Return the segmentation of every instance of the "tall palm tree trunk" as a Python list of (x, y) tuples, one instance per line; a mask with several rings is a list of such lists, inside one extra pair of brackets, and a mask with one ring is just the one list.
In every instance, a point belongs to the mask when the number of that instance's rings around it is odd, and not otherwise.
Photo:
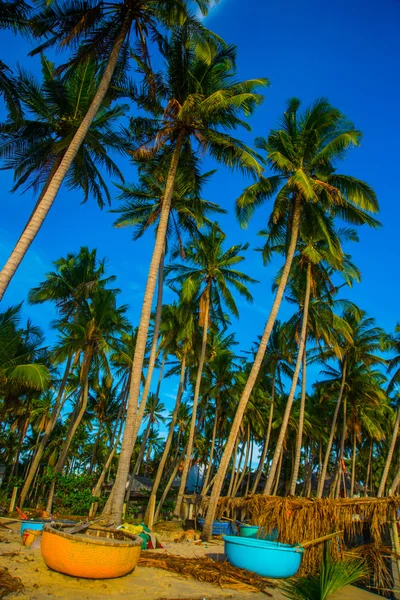
[(247, 483), (245, 491), (245, 496), (247, 496), (249, 492), (251, 480), (251, 475), (252, 471), (251, 471), (253, 459), (254, 440), (253, 438), (250, 442), (250, 453), (248, 465), (248, 472)]
[(197, 419), (197, 410), (202, 376), (205, 358), (207, 342), (209, 322), (210, 302), (210, 289), (209, 283), (205, 291), (205, 300), (202, 344), (196, 379), (190, 425), (187, 453), (185, 459), (183, 469), (176, 505), (174, 511), (174, 515), (179, 517), (189, 471), (194, 445), (196, 421)]
[(23, 259), (26, 253), (39, 231), (57, 195), (58, 191), (90, 128), (102, 104), (111, 82), (117, 63), (120, 52), (131, 24), (132, 18), (129, 13), (122, 26), (109, 57), (108, 62), (97, 91), (87, 112), (75, 134), (42, 198), (38, 204), (35, 210), (0, 274), (0, 300), (1, 300), (12, 278)]
[(211, 494), (202, 535), (202, 539), (209, 540), (212, 534), (212, 527), (216, 512), (219, 498), (229, 464), (235, 442), (243, 417), (249, 398), (257, 379), (265, 354), (266, 349), (282, 300), (290, 272), (297, 243), (300, 222), (301, 210), (301, 199), (296, 197), (292, 222), (290, 240), (285, 263), (270, 314), (264, 330), (254, 362), (238, 405), (233, 423), (228, 438)]
[(307, 351), (306, 344), (303, 353), (302, 376), (302, 385), (299, 417), (298, 430), (296, 441), (295, 458), (290, 489), (290, 495), (296, 495), (296, 488), (299, 471), (301, 455), (302, 441), (303, 437), (304, 419), (306, 395), (306, 367)]
[[(237, 453), (239, 456), (239, 458), (232, 482), (232, 486), (230, 490), (229, 496), (235, 496), (236, 492), (236, 490), (237, 482), (240, 476), (240, 472), (242, 465), (243, 458), (246, 447), (246, 443), (243, 439), (242, 442), (242, 446), (239, 453), (239, 449)], [(238, 442), (238, 448), (240, 444), (240, 443), (239, 439)]]
[(39, 466), (48, 441), (57, 421), (65, 399), (64, 393), (72, 362), (72, 355), (69, 355), (67, 361), (63, 377), (52, 412), (37, 450), (24, 483), (20, 496), (19, 503), (20, 508), (22, 509), (31, 485)]
[(134, 445), (143, 418), (151, 386), (155, 363), (157, 356), (157, 347), (161, 322), (162, 306), (164, 271), (164, 252), (163, 250), (158, 269), (158, 280), (157, 303), (154, 326), (152, 342), (149, 359), (149, 363), (144, 387), (137, 416), (134, 440)]
[(352, 498), (354, 494), (355, 480), (356, 464), (357, 442), (357, 435), (355, 430), (353, 433), (353, 440), (352, 461), (352, 466), (351, 481), (350, 498)]
[(105, 480), (106, 475), (107, 471), (111, 464), (113, 458), (117, 449), (122, 432), (123, 424), (122, 418), (121, 420), (116, 440), (111, 447), (107, 458), (95, 487), (94, 486), (93, 495), (95, 497), (99, 497), (101, 494), (102, 487)]
[(372, 465), (372, 461), (373, 443), (371, 439), (371, 441), (369, 455), (367, 467), (365, 482), (364, 489), (364, 496), (368, 498), (368, 490), (370, 475)]
[(94, 445), (92, 453), (88, 471), (88, 474), (92, 474), (94, 466), (95, 465), (98, 448), (102, 431), (103, 424), (102, 421), (99, 421), (99, 425)]
[(166, 234), (174, 186), (181, 150), (184, 143), (183, 135), (177, 139), (168, 174), (156, 238), (145, 291), (133, 362), (132, 366), (130, 391), (126, 422), (117, 473), (112, 496), (112, 515), (115, 523), (120, 522), (121, 518), (126, 484), (128, 476), (131, 458), (135, 440), (133, 439), (134, 433), (137, 428), (137, 413), (140, 384), (152, 306), (156, 283), (161, 257), (164, 251)]
[(339, 498), (341, 488), (342, 478), (343, 476), (344, 490), (344, 494), (346, 497), (346, 483), (344, 467), (344, 452), (345, 440), (347, 436), (347, 401), (345, 395), (343, 402), (343, 419), (342, 432), (340, 446), (340, 451), (337, 470), (338, 470), (338, 478), (336, 490), (335, 494), (335, 498)]
[(172, 471), (159, 502), (154, 516), (154, 521), (157, 522), (159, 518), (160, 513), (165, 500), (170, 490), (175, 479), (180, 465), (185, 455), (187, 448), (185, 448), (182, 454), (176, 458)]
[(272, 382), (271, 401), (268, 423), (267, 432), (265, 441), (260, 459), (257, 475), (254, 482), (251, 492), (255, 494), (258, 488), (262, 474), (265, 462), (266, 457), (268, 452), (271, 433), (272, 427), (274, 407), (275, 385), (275, 374)]
[(384, 468), (377, 495), (377, 497), (382, 497), (384, 493), (385, 488), (390, 467), (391, 466), (394, 452), (398, 436), (399, 429), (400, 423), (400, 405), (397, 410), (397, 414), (390, 445)]
[(214, 457), (215, 445), (218, 425), (219, 423), (218, 405), (216, 411), (213, 427), (212, 434), (211, 446), (208, 464), (206, 469), (206, 473), (203, 484), (201, 495), (204, 495), (209, 483)]
[(318, 485), (316, 497), (318, 498), (322, 498), (328, 467), (331, 452), (336, 428), (337, 419), (342, 400), (345, 387), (346, 377), (346, 360), (343, 365), (342, 378), (341, 385), (337, 402), (332, 422), (330, 434), (322, 468), (320, 476), (318, 481)]
[[(164, 251), (162, 252), (158, 272), (158, 282), (157, 303), (152, 342), (147, 373), (144, 387), (139, 407), (135, 424), (135, 428), (133, 432), (133, 448), (135, 444), (143, 418), (151, 385), (157, 354), (157, 349), (161, 320), (164, 273)], [(124, 499), (128, 502), (134, 480), (134, 475), (137, 474), (137, 464), (135, 464)], [(143, 447), (143, 452), (139, 464), (139, 468), (144, 455), (145, 447)], [(159, 391), (161, 382), (159, 380), (157, 388), (157, 398)], [(150, 431), (147, 435), (146, 442), (148, 438)], [(161, 371), (164, 369), (162, 365)]]
[(274, 487), (272, 493), (272, 495), (276, 495), (279, 489), (279, 485), (281, 477), (282, 468), (283, 464), (283, 452), (281, 452), (278, 465), (276, 472), (275, 479)]
[(291, 387), (286, 405), (281, 427), (273, 458), (266, 485), (265, 494), (270, 495), (275, 474), (283, 447), (295, 393), (297, 385), (306, 342), (307, 329), (311, 287), (311, 264), (309, 261), (307, 268), (307, 275), (303, 314), (299, 348)]
[(246, 452), (244, 456), (243, 468), (242, 472), (238, 471), (238, 475), (236, 484), (233, 492), (233, 496), (235, 496), (239, 492), (246, 473), (247, 471), (248, 465), (248, 461), (250, 449), (250, 427), (248, 427), (248, 432), (246, 441), (244, 445), (246, 448)]
[[(182, 359), (180, 377), (177, 395), (167, 438), (161, 459), (157, 469), (157, 471), (149, 501), (147, 509), (148, 519), (148, 525), (150, 529), (154, 521), (154, 516), (151, 512), (151, 507), (155, 505), (155, 500), (152, 496), (155, 498), (159, 487), (171, 446), (175, 427), (184, 389), (186, 362), (186, 352), (185, 352)], [(178, 470), (179, 461), (176, 465)]]
[(388, 496), (389, 496), (393, 495), (396, 491), (396, 490), (400, 483), (400, 466), (393, 481), (388, 491)]
[(231, 459), (232, 459), (232, 467), (231, 476), (227, 493), (227, 497), (231, 497), (234, 485), (236, 478), (236, 466), (238, 461), (239, 443), (239, 434), (235, 442)]

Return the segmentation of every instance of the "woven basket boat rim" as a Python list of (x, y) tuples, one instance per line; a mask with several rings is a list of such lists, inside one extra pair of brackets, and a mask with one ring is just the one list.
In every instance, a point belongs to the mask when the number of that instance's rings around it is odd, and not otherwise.
[(132, 547), (141, 546), (144, 540), (138, 536), (128, 537), (124, 531), (114, 529), (109, 531), (112, 533), (116, 532), (121, 533), (125, 536), (126, 540), (117, 540), (98, 537), (82, 534), (71, 534), (61, 530), (57, 530), (48, 525), (44, 525), (43, 532), (52, 534), (69, 540), (92, 545), (122, 547)]

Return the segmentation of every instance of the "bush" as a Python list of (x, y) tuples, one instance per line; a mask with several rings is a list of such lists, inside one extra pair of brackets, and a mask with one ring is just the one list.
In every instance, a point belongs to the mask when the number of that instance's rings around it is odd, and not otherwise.
[(78, 475), (72, 474), (70, 475), (61, 475), (57, 477), (55, 492), (55, 498), (62, 511), (71, 515), (87, 515), (91, 506), (92, 502), (99, 501), (100, 504), (99, 498), (95, 498), (92, 494), (92, 488), (94, 487), (96, 478), (94, 476), (86, 474)]

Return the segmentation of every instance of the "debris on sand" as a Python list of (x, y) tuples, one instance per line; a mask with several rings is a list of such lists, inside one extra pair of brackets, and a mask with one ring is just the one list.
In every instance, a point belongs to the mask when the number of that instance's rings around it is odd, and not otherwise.
[(5, 568), (0, 568), (0, 598), (3, 598), (9, 594), (13, 592), (20, 592), (24, 590), (24, 586), (19, 578), (15, 577), (9, 574), (8, 570)]
[(142, 554), (139, 560), (139, 565), (143, 567), (152, 567), (171, 571), (187, 578), (192, 578), (204, 582), (213, 583), (223, 587), (230, 588), (239, 591), (245, 591), (262, 592), (271, 597), (273, 596), (265, 589), (275, 587), (275, 583), (268, 579), (243, 569), (236, 568), (226, 562), (216, 562), (207, 557), (200, 557), (190, 558), (174, 555), (170, 555), (151, 552), (147, 552)]

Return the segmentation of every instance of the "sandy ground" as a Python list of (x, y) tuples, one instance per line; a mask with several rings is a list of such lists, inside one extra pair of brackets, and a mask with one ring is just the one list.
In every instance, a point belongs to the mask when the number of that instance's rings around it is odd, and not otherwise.
[[(246, 600), (266, 600), (267, 596), (263, 593), (239, 592), (225, 588), (221, 589), (214, 585), (186, 579), (165, 571), (153, 568), (137, 567), (133, 573), (125, 577), (112, 580), (88, 580), (68, 577), (52, 571), (47, 568), (41, 556), (40, 550), (29, 549), (21, 545), (17, 528), (13, 526), (13, 532), (0, 528), (0, 536), (9, 543), (0, 543), (0, 566), (7, 567), (11, 575), (19, 577), (25, 586), (24, 592), (7, 596), (8, 600), (16, 599), (42, 600), (57, 599), (104, 600), (108, 598), (115, 600), (130, 598), (137, 600), (215, 600), (219, 599)], [(157, 551), (189, 557), (203, 555), (218, 559), (223, 558), (223, 545), (214, 543), (195, 546), (189, 543), (171, 543), (165, 542), (166, 549)], [(350, 586), (334, 598), (338, 600), (372, 600), (377, 597)], [(283, 594), (275, 589), (270, 591), (274, 600), (284, 600)], [(14, 556), (6, 556), (2, 553), (19, 552)]]

